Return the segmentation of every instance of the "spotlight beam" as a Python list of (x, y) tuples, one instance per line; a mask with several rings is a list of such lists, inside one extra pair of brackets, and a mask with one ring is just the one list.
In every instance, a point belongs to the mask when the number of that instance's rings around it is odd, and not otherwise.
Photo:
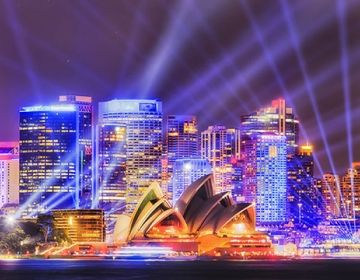
[(179, 27), (182, 27), (188, 13), (189, 0), (179, 1), (177, 7), (175, 7), (170, 17), (174, 19), (173, 21), (168, 24), (168, 27), (165, 33), (161, 38), (154, 51), (150, 56), (150, 58), (146, 64), (145, 69), (142, 75), (142, 90), (141, 97), (148, 96), (152, 94), (162, 72), (166, 72), (169, 66), (170, 58), (176, 56), (176, 53), (180, 48), (182, 44), (179, 43), (186, 41), (190, 34), (186, 31), (181, 31)]
[(4, 1), (3, 4), (6, 11), (6, 19), (8, 24), (12, 31), (14, 38), (16, 48), (19, 54), (24, 65), (26, 74), (29, 81), (31, 85), (33, 92), (37, 98), (40, 96), (40, 91), (38, 83), (38, 79), (35, 73), (30, 53), (27, 47), (24, 39), (23, 30), (21, 25), (17, 17), (12, 1)]
[[(191, 97), (194, 93), (207, 90), (205, 88), (209, 83), (213, 79), (217, 76), (219, 72), (223, 71), (231, 65), (236, 60), (247, 54), (245, 53), (250, 50), (256, 42), (256, 38), (249, 33), (245, 36), (240, 38), (226, 54), (209, 70), (203, 74), (192, 83), (186, 87), (178, 90), (168, 107), (169, 111), (175, 110), (178, 104), (184, 100), (186, 100)], [(238, 90), (243, 86), (239, 85), (239, 76), (243, 76), (244, 80), (248, 80), (257, 74), (263, 68), (266, 61), (261, 57), (250, 64), (242, 71), (231, 77), (227, 77), (229, 83), (239, 87)], [(287, 54), (291, 50), (291, 46), (287, 41), (289, 40), (283, 40), (277, 39), (273, 54), (275, 60)], [(324, 26), (329, 23), (332, 17), (328, 15), (324, 15), (323, 17), (319, 17), (318, 21), (314, 23), (311, 29), (306, 30), (306, 36), (310, 36)], [(283, 21), (278, 19), (276, 19), (266, 23), (266, 29), (262, 32), (266, 35), (270, 34), (282, 27)], [(224, 89), (218, 86), (216, 90), (211, 90), (221, 96)], [(303, 4), (303, 2), (298, 2), (297, 6), (293, 7), (296, 9), (301, 8), (299, 4)]]
[[(348, 52), (347, 41), (346, 18), (346, 1), (337, 0), (337, 7), (340, 41), (341, 58), (342, 76), (342, 82), (344, 99), (345, 111), (345, 122), (347, 134), (348, 151), (349, 163), (349, 169), (352, 165), (353, 161), (353, 154), (352, 131), (351, 108), (351, 102), (349, 82), (349, 66), (347, 52)], [(355, 178), (351, 177), (351, 182), (352, 204), (352, 212), (353, 210), (352, 216), (355, 217), (354, 179)]]
[[(300, 67), (301, 72), (303, 76), (306, 88), (306, 92), (311, 102), (312, 108), (315, 114), (316, 121), (320, 131), (326, 151), (328, 155), (329, 162), (334, 174), (337, 174), (335, 166), (329, 146), (326, 133), (322, 124), (322, 119), (320, 115), (319, 110), (315, 96), (315, 93), (312, 86), (310, 78), (309, 79), (307, 68), (305, 64), (303, 55), (301, 50), (299, 41), (297, 37), (296, 28), (290, 13), (290, 9), (286, 1), (282, 0), (281, 3), (283, 14), (285, 18), (290, 36), (291, 41)], [(340, 189), (340, 186), (337, 187)]]

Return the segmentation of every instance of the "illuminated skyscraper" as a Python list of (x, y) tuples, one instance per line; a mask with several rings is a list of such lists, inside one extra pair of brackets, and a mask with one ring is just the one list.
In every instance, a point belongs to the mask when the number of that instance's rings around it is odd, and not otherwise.
[(275, 224), (286, 222), (286, 184), (287, 180), (286, 157), (286, 140), (285, 136), (275, 135), (256, 135), (247, 140), (247, 144), (242, 151), (242, 155), (244, 160), (244, 183), (243, 194), (247, 202), (256, 202), (256, 211), (257, 223), (260, 225)]
[(0, 142), (0, 208), (7, 205), (14, 204), (19, 204), (19, 165), (18, 142)]
[(191, 158), (187, 159), (179, 159), (174, 162), (173, 169), (173, 204), (177, 203), (176, 202), (182, 194), (186, 187), (190, 186), (190, 184), (194, 182), (198, 179), (203, 176), (211, 173), (211, 167), (207, 160), (198, 158)]
[(201, 157), (209, 161), (213, 172), (215, 181), (217, 188), (216, 192), (228, 191), (232, 191), (233, 188), (232, 179), (233, 168), (232, 161), (240, 159), (240, 131), (236, 129), (228, 129), (223, 126), (210, 126), (209, 128), (201, 133)]
[(318, 195), (317, 190), (314, 185), (314, 162), (312, 152), (312, 146), (309, 145), (299, 146), (299, 152), (293, 156), (288, 157), (288, 202), (289, 218), (296, 224), (300, 224), (312, 225), (316, 220), (316, 216), (318, 212), (317, 206), (318, 200)]
[[(173, 172), (174, 164), (175, 160), (179, 159), (195, 157), (199, 155), (198, 131), (197, 126), (197, 121), (195, 116), (172, 115), (167, 117), (166, 136), (166, 142), (167, 164), (167, 175), (168, 179), (171, 179)], [(172, 191), (172, 184), (170, 181), (168, 191), (171, 195)]]
[(248, 136), (255, 134), (271, 133), (286, 136), (286, 141), (288, 146), (287, 151), (287, 155), (294, 155), (298, 149), (299, 131), (299, 122), (294, 114), (292, 107), (287, 107), (285, 100), (280, 98), (281, 99), (273, 100), (271, 106), (263, 108), (256, 112), (251, 114), (247, 115), (241, 117), (241, 128), (240, 128), (242, 139), (244, 139)]
[(352, 168), (348, 169), (347, 173), (342, 178), (342, 182), (341, 186), (343, 199), (342, 203), (343, 213), (343, 217), (350, 218), (360, 218), (360, 162), (355, 162), (352, 164)]
[[(287, 196), (291, 196), (290, 192), (297, 180), (292, 179), (293, 176), (291, 167), (297, 165), (295, 158), (298, 152), (299, 132), (299, 122), (296, 117), (292, 108), (287, 106), (285, 100), (280, 98), (281, 99), (273, 100), (271, 106), (263, 108), (251, 114), (241, 117), (241, 124), (240, 128), (241, 134), (241, 149), (247, 151), (247, 155), (244, 159), (244, 174), (243, 189), (248, 195), (256, 189), (256, 185), (253, 179), (256, 168), (251, 164), (255, 161), (251, 159), (256, 156), (252, 150), (255, 144), (254, 140), (259, 135), (263, 135), (270, 134), (284, 136), (286, 137), (286, 146), (287, 164), (289, 165), (288, 172), (289, 170), (287, 185)], [(301, 183), (300, 186), (296, 186), (296, 188), (301, 188)], [(250, 197), (255, 195), (253, 193)]]
[(336, 175), (329, 173), (325, 173), (327, 174), (323, 174), (322, 183), (322, 188), (321, 188), (324, 206), (323, 204), (323, 213), (326, 218), (330, 219), (334, 218), (338, 218), (340, 215), (341, 210), (340, 197), (341, 199), (340, 190), (340, 180), (338, 175)]
[[(163, 151), (162, 138), (162, 103), (157, 100), (113, 100), (99, 103), (99, 124), (105, 124), (110, 123), (124, 126), (126, 130), (126, 169), (125, 173), (126, 187), (126, 212), (131, 213), (134, 209), (138, 201), (147, 187), (154, 181), (161, 183), (161, 159)], [(119, 193), (123, 186), (119, 185)], [(103, 144), (99, 142), (99, 147)]]
[(232, 161), (232, 170), (233, 168), (232, 177), (232, 187), (233, 185), (232, 193), (232, 197), (238, 202), (243, 202), (244, 198), (242, 193), (243, 187), (243, 174), (244, 170), (243, 166), (244, 162), (241, 160), (235, 159), (233, 160)]
[(91, 205), (93, 183), (92, 179), (93, 145), (93, 111), (92, 98), (86, 96), (68, 95), (64, 95), (59, 97), (59, 102), (62, 104), (72, 104), (76, 106), (78, 125), (78, 129), (79, 155), (78, 153), (79, 161), (79, 181), (81, 193), (80, 206), (82, 208), (89, 208)]
[(73, 208), (86, 207), (90, 205), (91, 182), (92, 132), (92, 110), (90, 97), (60, 97), (60, 101), (66, 103), (48, 106), (42, 106), (24, 107), (20, 112), (20, 202), (25, 215), (33, 215), (40, 211), (45, 211), (55, 208)]
[(97, 172), (96, 178), (98, 184), (97, 189), (98, 190), (97, 197), (99, 205), (97, 205), (107, 213), (112, 213), (116, 214), (121, 213), (124, 211), (126, 193), (126, 126), (120, 124), (100, 123), (98, 127), (97, 146), (97, 162), (96, 160)]

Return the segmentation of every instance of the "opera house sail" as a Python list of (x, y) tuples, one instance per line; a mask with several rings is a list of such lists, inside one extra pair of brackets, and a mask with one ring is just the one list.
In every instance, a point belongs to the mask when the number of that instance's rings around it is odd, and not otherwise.
[(224, 256), (244, 256), (244, 253), (251, 256), (272, 254), (272, 245), (269, 237), (265, 234), (257, 232), (255, 228), (256, 222), (255, 208), (253, 204), (247, 203), (236, 204), (232, 198), (230, 192), (216, 193), (212, 173), (200, 178), (186, 188), (186, 189), (173, 208), (163, 193), (159, 184), (155, 182), (150, 185), (140, 200), (131, 216), (124, 215), (120, 217), (115, 229), (114, 238), (118, 241), (125, 241), (133, 245), (167, 246), (178, 252), (190, 251), (199, 255)]

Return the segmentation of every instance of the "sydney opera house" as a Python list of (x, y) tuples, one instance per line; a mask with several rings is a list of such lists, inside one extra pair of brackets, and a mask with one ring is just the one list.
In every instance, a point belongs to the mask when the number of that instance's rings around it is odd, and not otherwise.
[(126, 242), (130, 246), (161, 246), (168, 247), (179, 253), (207, 256), (237, 257), (254, 256), (267, 256), (272, 255), (273, 250), (271, 241), (266, 234), (256, 232), (255, 225), (255, 208), (253, 204), (245, 203), (235, 204), (229, 192), (215, 193), (214, 177), (210, 174), (200, 178), (188, 187), (173, 207), (164, 195), (158, 183), (152, 183), (142, 197), (131, 217), (124, 215), (120, 216), (115, 227), (114, 238), (116, 242)]

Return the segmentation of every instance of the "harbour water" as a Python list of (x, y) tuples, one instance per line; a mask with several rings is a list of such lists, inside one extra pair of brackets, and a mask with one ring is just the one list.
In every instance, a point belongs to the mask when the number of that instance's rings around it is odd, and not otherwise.
[(0, 261), (0, 280), (15, 279), (20, 279), (24, 280), (29, 279), (45, 280), (70, 279), (95, 279), (99, 280), (110, 279), (174, 279), (178, 280), (189, 279), (309, 279), (336, 279), (340, 280), (349, 279), (359, 279), (360, 275), (360, 259), (321, 259), (291, 260), (281, 261), (277, 260), (269, 261), (209, 261), (195, 260), (177, 261), (145, 260), (40, 260), (28, 259), (30, 260), (4, 260)]

